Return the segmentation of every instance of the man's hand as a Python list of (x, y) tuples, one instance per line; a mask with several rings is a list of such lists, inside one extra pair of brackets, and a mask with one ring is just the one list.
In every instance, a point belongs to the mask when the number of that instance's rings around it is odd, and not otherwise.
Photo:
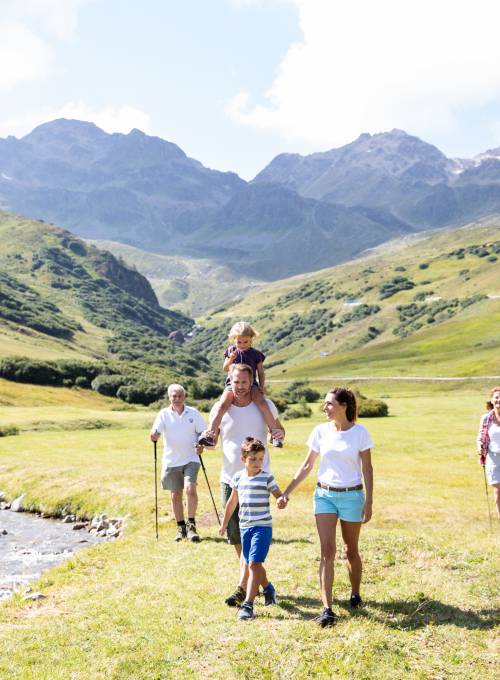
[(479, 455), (478, 462), (481, 466), (485, 466), (485, 464), (486, 456), (482, 453), (480, 453), (479, 452), (478, 457)]
[(195, 448), (196, 453), (200, 456), (202, 453), (204, 449), (204, 447), (200, 445), (197, 445)]
[(226, 527), (223, 525), (219, 528), (218, 532), (220, 536), (224, 536), (226, 532)]
[(160, 433), (156, 432), (150, 433), (150, 440), (153, 442), (157, 442), (160, 437)]

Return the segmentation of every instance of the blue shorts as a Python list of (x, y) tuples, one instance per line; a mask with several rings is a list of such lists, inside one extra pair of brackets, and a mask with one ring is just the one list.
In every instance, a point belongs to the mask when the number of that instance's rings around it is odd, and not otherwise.
[(339, 519), (351, 522), (361, 522), (363, 513), (365, 499), (363, 490), (336, 492), (317, 487), (314, 494), (314, 514), (335, 514)]
[(266, 526), (253, 526), (249, 527), (240, 527), (242, 549), (246, 564), (251, 562), (260, 563), (264, 563), (269, 550), (272, 538), (272, 527)]

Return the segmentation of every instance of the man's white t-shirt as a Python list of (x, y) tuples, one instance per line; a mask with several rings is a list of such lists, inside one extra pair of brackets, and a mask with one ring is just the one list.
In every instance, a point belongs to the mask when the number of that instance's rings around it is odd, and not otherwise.
[[(270, 461), (266, 443), (268, 433), (268, 429), (261, 412), (255, 403), (251, 402), (248, 406), (241, 407), (232, 405), (222, 419), (220, 429), (220, 437), (222, 448), (222, 465), (220, 477), (220, 481), (229, 484), (236, 473), (244, 469), (244, 465), (240, 459), (241, 453), (241, 445), (246, 436), (251, 436), (261, 440), (266, 447), (263, 468), (266, 472), (270, 472)], [(272, 401), (265, 399), (274, 418), (278, 418), (278, 410)], [(210, 414), (210, 421), (214, 415), (217, 404), (215, 404)]]
[(205, 421), (197, 409), (184, 405), (184, 409), (180, 415), (170, 406), (161, 410), (156, 417), (151, 432), (157, 432), (163, 434), (163, 445), (164, 449), (162, 465), (163, 471), (167, 468), (186, 465), (190, 462), (199, 462), (199, 457), (195, 450), (199, 436), (206, 428)]
[(373, 442), (367, 429), (363, 425), (355, 424), (347, 431), (337, 431), (332, 423), (328, 422), (315, 427), (311, 433), (307, 442), (310, 449), (320, 454), (320, 463), (318, 475), (318, 481), (333, 487), (346, 487), (355, 486), (362, 483), (362, 477), (361, 458), (358, 452), (373, 448)]

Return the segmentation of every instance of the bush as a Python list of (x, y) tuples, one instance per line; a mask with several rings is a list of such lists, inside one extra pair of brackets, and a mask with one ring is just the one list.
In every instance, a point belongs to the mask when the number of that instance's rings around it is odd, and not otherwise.
[(287, 408), (283, 414), (283, 419), (288, 420), (295, 419), (303, 417), (309, 417), (312, 415), (312, 411), (305, 401), (302, 401), (294, 405)]
[(205, 380), (198, 381), (193, 379), (188, 385), (187, 390), (188, 396), (194, 399), (214, 399), (219, 397), (223, 390), (223, 386), (215, 381)]
[(372, 417), (383, 417), (388, 416), (388, 405), (381, 400), (375, 399), (369, 399), (365, 398), (358, 401), (358, 415), (365, 418)]
[(17, 435), (19, 434), (19, 430), (17, 427), (13, 426), (0, 426), (0, 437), (11, 436)]
[(121, 375), (100, 375), (92, 381), (91, 386), (92, 389), (102, 395), (113, 397), (117, 396), (118, 390), (127, 383), (127, 379)]
[(321, 394), (316, 390), (309, 387), (307, 381), (303, 380), (299, 380), (291, 383), (286, 387), (282, 394), (282, 396), (287, 403), (296, 403), (302, 400), (305, 402), (314, 402), (321, 398)]
[(128, 403), (148, 405), (158, 400), (164, 396), (167, 388), (164, 384), (135, 383), (131, 385), (123, 385), (117, 390), (116, 395), (118, 398)]

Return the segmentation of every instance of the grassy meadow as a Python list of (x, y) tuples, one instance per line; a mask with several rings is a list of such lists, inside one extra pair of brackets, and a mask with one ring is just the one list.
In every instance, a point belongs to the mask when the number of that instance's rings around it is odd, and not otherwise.
[[(482, 384), (378, 383), (359, 385), (368, 396), (384, 397), (390, 408), (390, 417), (363, 421), (374, 437), (375, 502), (373, 520), (362, 530), (361, 549), (364, 561), (363, 609), (352, 614), (348, 608), (349, 585), (340, 542), (333, 605), (340, 618), (334, 629), (319, 629), (311, 620), (320, 610), (317, 576), (319, 549), (311, 507), (313, 476), (293, 494), (287, 510), (275, 512), (275, 538), (266, 566), (278, 593), (278, 606), (265, 609), (258, 600), (254, 622), (239, 622), (223, 601), (237, 583), (237, 563), (233, 549), (220, 539), (204, 477), (200, 472), (199, 544), (174, 544), (175, 524), (170, 514), (167, 493), (160, 492), (160, 541), (155, 541), (152, 443), (146, 437), (155, 412), (140, 408), (122, 411), (119, 402), (83, 390), (49, 389), (0, 381), (0, 423), (19, 426), (20, 435), (0, 438), (0, 487), (10, 498), (25, 492), (28, 504), (51, 514), (72, 511), (87, 517), (100, 512), (128, 517), (123, 538), (85, 550), (41, 577), (34, 587), (47, 597), (37, 602), (21, 602), (21, 593), (0, 606), (0, 677), (9, 679), (186, 678), (249, 679), (348, 678), (494, 678), (498, 652), (498, 524), (489, 529), (482, 473), (474, 454), (474, 440), (487, 386)], [(304, 456), (307, 434), (323, 418), (315, 405), (313, 418), (287, 422), (287, 447), (272, 451), (273, 473), (283, 488)], [(219, 506), (218, 481), (220, 455), (218, 451), (205, 453), (206, 468)], [(97, 420), (105, 425), (89, 429)]]

